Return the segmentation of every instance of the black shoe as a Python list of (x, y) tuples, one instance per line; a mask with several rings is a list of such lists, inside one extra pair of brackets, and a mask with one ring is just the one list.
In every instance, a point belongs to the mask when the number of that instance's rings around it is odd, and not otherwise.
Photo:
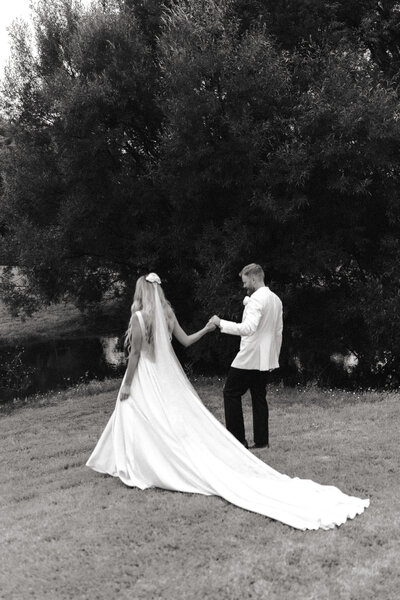
[(248, 449), (256, 449), (269, 448), (269, 444), (255, 444), (249, 447), (251, 448)]

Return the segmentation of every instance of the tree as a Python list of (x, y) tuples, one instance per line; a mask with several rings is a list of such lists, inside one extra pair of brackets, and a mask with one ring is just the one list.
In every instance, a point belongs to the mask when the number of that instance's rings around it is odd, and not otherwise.
[(398, 85), (400, 68), (400, 18), (399, 3), (395, 0), (262, 0), (235, 0), (232, 5), (234, 12), (240, 20), (241, 26), (244, 31), (256, 21), (265, 23), (279, 48), (298, 52), (305, 51), (314, 45), (323, 46), (328, 43), (335, 46), (346, 41), (356, 44), (359, 52), (368, 52), (372, 61), (376, 63), (386, 78)]
[[(13, 29), (15, 56), (3, 86), (3, 113), (14, 129), (14, 145), (1, 151), (3, 186), (1, 198), (3, 253), (8, 252), (25, 276), (26, 290), (14, 287), (11, 274), (4, 279), (3, 289), (11, 305), (34, 310), (35, 304), (69, 297), (82, 307), (93, 306), (108, 293), (131, 295), (134, 277), (146, 270), (159, 270), (166, 282), (167, 293), (184, 325), (195, 326), (215, 312), (229, 318), (240, 318), (242, 293), (237, 272), (249, 261), (263, 264), (272, 288), (283, 298), (285, 309), (284, 360), (288, 374), (293, 363), (301, 364), (303, 378), (330, 382), (335, 375), (330, 359), (333, 354), (351, 352), (359, 356), (358, 374), (365, 381), (393, 382), (399, 369), (400, 337), (390, 323), (397, 323), (399, 311), (399, 101), (394, 77), (370, 50), (362, 33), (375, 4), (364, 0), (353, 14), (344, 2), (268, 2), (232, 0), (181, 0), (164, 6), (157, 0), (107, 0), (87, 11), (71, 0), (53, 0), (51, 4), (39, 2), (35, 15), (35, 53), (23, 27)], [(192, 350), (187, 359), (203, 369), (225, 368), (237, 342), (213, 337)], [(395, 19), (395, 6), (388, 2), (390, 15)]]
[[(389, 270), (399, 281), (392, 267), (398, 252), (395, 232), (398, 228), (399, 137), (398, 100), (395, 91), (387, 87), (379, 72), (365, 54), (347, 40), (334, 48), (327, 43), (292, 52), (278, 51), (265, 23), (255, 23), (243, 32), (243, 21), (232, 15), (231, 2), (185, 2), (174, 7), (168, 15), (160, 45), (163, 80), (163, 112), (166, 117), (158, 176), (170, 193), (176, 230), (184, 231), (187, 253), (183, 256), (178, 245), (174, 259), (180, 272), (189, 273), (192, 294), (205, 312), (220, 311), (227, 317), (239, 317), (239, 298), (231, 294), (240, 267), (254, 259), (264, 265), (276, 291), (283, 296), (286, 309), (286, 356), (298, 356), (309, 378), (326, 372), (333, 352), (356, 352), (365, 373), (372, 368), (377, 353), (389, 350), (384, 341), (379, 351), (374, 345), (375, 331), (367, 321), (364, 308), (371, 300), (371, 281), (380, 286)], [(393, 298), (392, 311), (400, 308)]]
[[(150, 48), (131, 9), (120, 2), (107, 1), (85, 12), (74, 0), (55, 0), (38, 3), (34, 17), (36, 53), (22, 24), (16, 25), (13, 30), (14, 56), (3, 85), (3, 110), (15, 128), (15, 147), (1, 156), (4, 188), (1, 200), (2, 213), (7, 222), (7, 232), (2, 242), (11, 250), (19, 269), (28, 277), (29, 287), (25, 296), (31, 309), (33, 296), (40, 302), (50, 302), (69, 296), (82, 306), (97, 302), (108, 290), (118, 294), (120, 286), (151, 261), (146, 244), (146, 227), (156, 215), (161, 217), (163, 208), (150, 194), (146, 174), (156, 156), (161, 115), (155, 100), (158, 70)], [(25, 292), (21, 289), (19, 305), (23, 306)], [(15, 302), (15, 290), (5, 298)]]

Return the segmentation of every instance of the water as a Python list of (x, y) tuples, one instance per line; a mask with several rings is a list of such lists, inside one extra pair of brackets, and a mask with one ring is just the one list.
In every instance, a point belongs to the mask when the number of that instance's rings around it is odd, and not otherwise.
[[(0, 348), (0, 403), (6, 401), (52, 390), (62, 389), (78, 383), (96, 379), (101, 380), (107, 377), (122, 377), (126, 366), (126, 360), (123, 350), (122, 339), (115, 336), (101, 336), (69, 339), (57, 339), (39, 343)], [(358, 361), (353, 354), (344, 355), (337, 353), (331, 356), (331, 364), (334, 368), (329, 371), (327, 380), (322, 383), (345, 388), (353, 385), (353, 377), (357, 372)], [(287, 385), (294, 385), (301, 380), (302, 366), (298, 357), (294, 356), (292, 360), (295, 372), (285, 379), (285, 371), (283, 367), (276, 375), (283, 378)]]
[(60, 339), (31, 344), (26, 346), (0, 347), (0, 401), (6, 401), (15, 397), (20, 397), (55, 389), (65, 388), (78, 382), (122, 376), (126, 366), (126, 361), (122, 346), (122, 340), (115, 336), (101, 336), (88, 338)]

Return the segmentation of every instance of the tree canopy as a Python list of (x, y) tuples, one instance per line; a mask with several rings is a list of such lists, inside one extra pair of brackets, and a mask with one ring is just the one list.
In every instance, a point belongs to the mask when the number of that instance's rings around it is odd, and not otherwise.
[[(396, 2), (295, 1), (189, 0), (163, 3), (158, 0), (102, 0), (85, 9), (75, 0), (39, 0), (35, 7), (33, 40), (24, 24), (16, 23), (12, 31), (13, 55), (2, 82), (1, 107), (5, 143), (1, 144), (0, 251), (3, 263), (20, 268), (27, 286), (16, 286), (11, 270), (3, 272), (2, 294), (13, 309), (31, 311), (41, 304), (69, 298), (83, 308), (94, 306), (106, 293), (130, 298), (137, 275), (154, 269), (164, 277), (167, 292), (182, 322), (193, 327), (215, 312), (229, 318), (240, 318), (242, 293), (237, 273), (247, 262), (262, 263), (272, 288), (282, 297), (285, 309), (284, 374), (328, 383), (335, 376), (331, 355), (353, 353), (358, 357), (357, 382), (396, 386), (400, 363), (399, 231), (400, 117), (398, 88), (400, 11)], [(214, 337), (191, 352), (191, 360), (202, 368), (224, 368), (235, 346)]]

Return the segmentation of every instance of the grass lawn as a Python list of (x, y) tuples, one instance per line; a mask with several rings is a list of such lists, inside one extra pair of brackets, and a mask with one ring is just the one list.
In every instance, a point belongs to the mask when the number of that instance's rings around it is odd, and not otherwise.
[[(218, 600), (299, 600), (398, 600), (399, 592), (400, 505), (398, 479), (398, 425), (400, 414), (400, 395), (392, 394), (325, 392), (311, 388), (306, 390), (270, 389), (271, 449), (257, 451), (258, 456), (279, 471), (333, 485), (350, 494), (372, 499), (365, 513), (335, 530), (302, 532), (229, 504), (221, 498), (170, 492), (157, 489), (144, 491), (126, 488), (119, 480), (93, 472), (84, 466), (115, 405), (117, 382), (94, 383), (15, 405), (13, 409), (4, 408), (0, 419), (1, 479), (1, 501), (0, 520), (2, 547), (0, 566), (0, 598), (10, 600), (41, 599)], [(217, 380), (194, 383), (207, 407), (222, 421), (222, 383)], [(247, 428), (251, 425), (250, 403), (245, 401)]]

